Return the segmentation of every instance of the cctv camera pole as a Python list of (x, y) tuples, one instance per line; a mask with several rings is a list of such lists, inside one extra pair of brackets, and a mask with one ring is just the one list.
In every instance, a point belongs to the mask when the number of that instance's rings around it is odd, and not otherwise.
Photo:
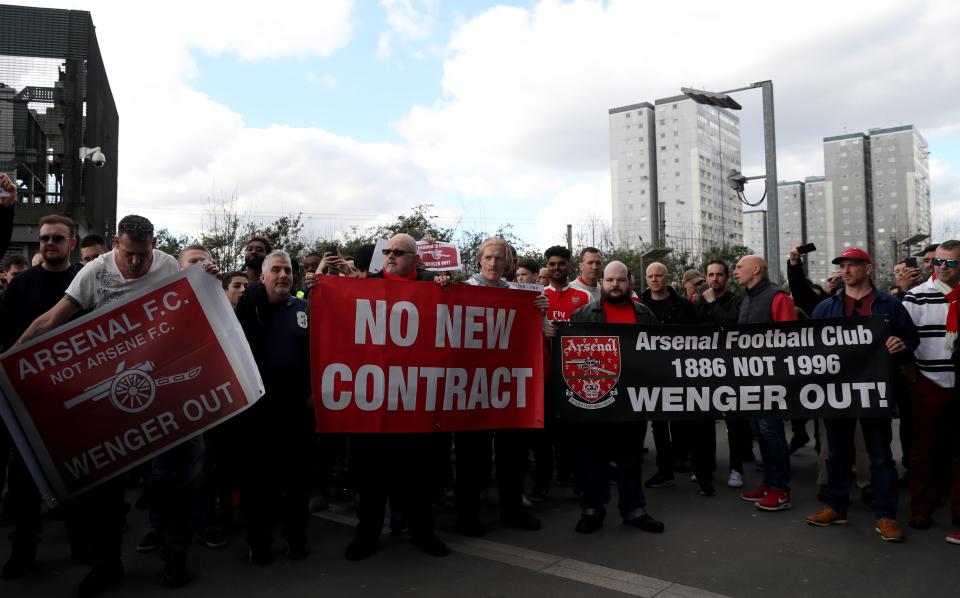
[(779, 244), (778, 205), (778, 185), (776, 155), (775, 126), (772, 81), (767, 80), (759, 83), (762, 91), (765, 158), (767, 206), (766, 218), (767, 222), (766, 251), (769, 278), (775, 284), (779, 284), (781, 260)]

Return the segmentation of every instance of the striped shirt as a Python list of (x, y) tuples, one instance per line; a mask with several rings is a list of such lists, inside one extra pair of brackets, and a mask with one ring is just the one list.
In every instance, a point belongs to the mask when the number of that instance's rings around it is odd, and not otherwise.
[(918, 370), (928, 379), (942, 388), (953, 388), (955, 383), (955, 373), (950, 351), (945, 345), (945, 325), (949, 305), (943, 293), (936, 287), (931, 279), (912, 289), (904, 296), (902, 303), (918, 329), (920, 344), (914, 354)]

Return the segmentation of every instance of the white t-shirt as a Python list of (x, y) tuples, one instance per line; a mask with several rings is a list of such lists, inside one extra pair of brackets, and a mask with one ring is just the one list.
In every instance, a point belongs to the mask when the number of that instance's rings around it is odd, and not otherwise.
[(125, 279), (116, 265), (115, 250), (103, 254), (83, 267), (75, 277), (67, 289), (66, 294), (84, 309), (99, 308), (119, 301), (126, 295), (139, 290), (157, 281), (173, 275), (179, 272), (179, 265), (175, 258), (154, 248), (151, 267), (147, 274), (139, 278)]

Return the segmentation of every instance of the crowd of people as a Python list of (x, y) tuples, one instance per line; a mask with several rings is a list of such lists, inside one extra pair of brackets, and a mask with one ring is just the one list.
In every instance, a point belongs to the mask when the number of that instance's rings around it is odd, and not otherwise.
[[(854, 478), (872, 507), (875, 530), (884, 541), (905, 541), (896, 516), (901, 483), (910, 492), (909, 528), (929, 529), (936, 506), (946, 497), (953, 524), (960, 527), (960, 404), (955, 394), (956, 343), (960, 319), (960, 241), (950, 240), (926, 248), (923, 265), (902, 262), (895, 268), (897, 287), (890, 293), (874, 287), (872, 257), (861, 248), (845, 248), (832, 262), (839, 267), (825, 289), (807, 280), (799, 246), (789, 253), (787, 291), (768, 279), (765, 260), (749, 254), (731, 265), (719, 260), (684, 272), (676, 288), (668, 266), (658, 262), (645, 266), (645, 290), (638, 294), (632, 273), (624, 262), (604, 260), (601, 250), (588, 246), (575, 257), (567, 246), (549, 247), (540, 262), (517, 258), (509, 242), (490, 238), (479, 246), (475, 274), (461, 281), (456, 273), (424, 271), (413, 236), (397, 233), (382, 248), (383, 270), (370, 273), (373, 245), (344, 257), (336, 249), (302, 256), (303, 271), (295, 258), (259, 236), (248, 240), (242, 271), (219, 273), (205, 247), (191, 244), (174, 257), (156, 249), (155, 225), (141, 215), (121, 218), (111, 245), (93, 235), (77, 240), (75, 223), (63, 215), (48, 215), (38, 221), (39, 259), (32, 267), (21, 257), (7, 259), (0, 316), (0, 349), (6, 350), (88, 312), (114, 305), (129, 295), (189, 267), (200, 267), (219, 279), (248, 341), (266, 389), (265, 395), (246, 411), (202, 435), (173, 447), (138, 469), (98, 485), (56, 508), (65, 525), (72, 560), (92, 567), (77, 589), (82, 596), (98, 595), (119, 585), (124, 577), (121, 547), (131, 480), (143, 488), (134, 505), (146, 511), (150, 531), (135, 545), (138, 552), (161, 551), (164, 582), (175, 587), (189, 582), (186, 553), (195, 540), (212, 549), (225, 547), (228, 533), (242, 528), (252, 564), (265, 567), (275, 560), (274, 536), (279, 530), (286, 558), (296, 561), (310, 556), (307, 529), (310, 512), (325, 509), (331, 500), (355, 502), (359, 524), (343, 555), (350, 560), (366, 559), (377, 552), (386, 515), (392, 535), (409, 534), (412, 545), (437, 558), (449, 552), (433, 529), (436, 510), (456, 513), (455, 532), (477, 538), (488, 531), (480, 510), (482, 494), (496, 484), (500, 524), (534, 532), (543, 526), (535, 511), (556, 486), (570, 486), (581, 501), (576, 533), (596, 533), (602, 528), (615, 481), (622, 523), (650, 533), (663, 533), (667, 527), (647, 510), (647, 490), (675, 485), (678, 474), (689, 474), (703, 497), (716, 497), (717, 429), (714, 421), (652, 421), (655, 470), (644, 480), (646, 422), (575, 424), (558, 419), (550, 399), (554, 393), (547, 376), (544, 429), (393, 434), (317, 435), (310, 383), (309, 292), (322, 275), (379, 278), (407, 284), (471, 285), (507, 289), (513, 281), (543, 286), (533, 305), (543, 314), (543, 343), (553, 342), (560, 322), (711, 325), (884, 315), (892, 322), (890, 336), (880, 340), (890, 352), (905, 479), (897, 477), (891, 417), (812, 421), (820, 463), (818, 482), (823, 508), (805, 518), (813, 527), (846, 523)], [(762, 513), (791, 509), (791, 453), (809, 442), (810, 421), (793, 420), (791, 441), (783, 419), (725, 420), (730, 455), (726, 484)], [(10, 529), (11, 552), (1, 571), (4, 581), (28, 576), (35, 568), (43, 515), (41, 495), (5, 429), (0, 444), (0, 489), (6, 486), (0, 519)], [(2, 174), (0, 185), (13, 196), (0, 205), (0, 237), (15, 208), (16, 186)], [(745, 489), (745, 463), (762, 462), (763, 483)], [(743, 292), (733, 291), (730, 267)], [(960, 531), (946, 539), (960, 545)]]

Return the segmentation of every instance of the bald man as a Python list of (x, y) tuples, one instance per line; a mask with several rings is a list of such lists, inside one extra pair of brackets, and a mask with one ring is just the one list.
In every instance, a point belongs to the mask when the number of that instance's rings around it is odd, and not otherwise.
[[(751, 424), (760, 449), (764, 466), (764, 483), (753, 490), (740, 494), (743, 500), (754, 502), (758, 510), (775, 511), (788, 509), (792, 506), (790, 498), (790, 470), (789, 449), (782, 420), (769, 417), (763, 417), (752, 420)], [(767, 275), (767, 264), (761, 257), (750, 255), (740, 259), (735, 268), (735, 275), (747, 291), (740, 308), (739, 323), (765, 323), (796, 320), (796, 309), (790, 296), (771, 283)]]
[[(606, 473), (606, 466), (612, 458), (617, 461), (619, 501), (618, 505), (624, 524), (654, 533), (663, 533), (664, 525), (645, 512), (646, 503), (641, 480), (645, 422), (623, 423), (608, 423), (584, 424), (579, 428), (577, 437), (581, 444), (583, 470), (582, 471), (581, 517), (575, 528), (579, 533), (593, 533), (601, 527), (606, 513), (605, 505), (610, 501), (610, 488)], [(657, 324), (656, 316), (643, 304), (632, 301), (628, 269), (622, 262), (614, 261), (609, 263), (603, 271), (600, 287), (600, 299), (574, 312), (571, 319), (575, 322)]]
[[(640, 302), (652, 310), (660, 324), (697, 324), (698, 314), (693, 303), (676, 292), (670, 284), (672, 279), (666, 266), (659, 262), (654, 262), (647, 266), (645, 274), (647, 287), (640, 297)], [(656, 458), (657, 472), (644, 483), (649, 489), (674, 486), (674, 470), (684, 471), (689, 442), (682, 441), (690, 439), (688, 432), (683, 423), (658, 420), (651, 423), (657, 453)], [(703, 479), (706, 485), (703, 489), (705, 495), (712, 496), (715, 492), (709, 487), (713, 484), (706, 479), (712, 477), (712, 467), (698, 460), (703, 466), (703, 471), (697, 472), (698, 480)]]

